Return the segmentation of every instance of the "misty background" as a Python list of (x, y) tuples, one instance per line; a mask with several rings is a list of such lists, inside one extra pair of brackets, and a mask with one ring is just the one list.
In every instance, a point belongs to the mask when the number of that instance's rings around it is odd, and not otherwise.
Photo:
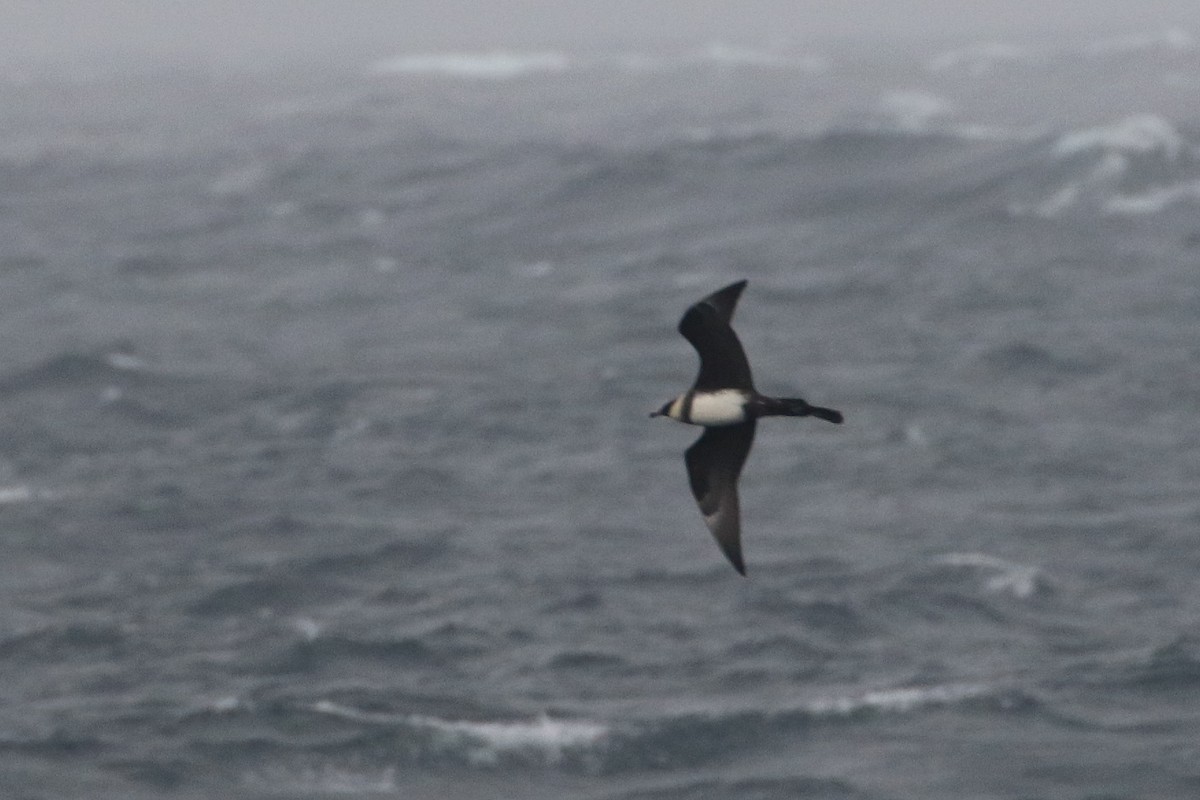
[(98, 69), (120, 69), (139, 63), (220, 68), (250, 68), (323, 61), (336, 65), (360, 65), (388, 55), (431, 51), (555, 47), (587, 49), (665, 47), (713, 41), (791, 49), (846, 41), (901, 45), (909, 41), (1009, 38), (1052, 40), (1065, 34), (1092, 37), (1177, 27), (1200, 28), (1200, 4), (1183, 0), (1142, 0), (1135, 3), (1110, 0), (978, 0), (963, 3), (946, 0), (858, 0), (718, 2), (714, 0), (603, 1), (507, 0), (501, 3), (423, 0), (291, 0), (160, 2), (156, 0), (6, 0), (0, 3), (0, 64), (19, 66), (72, 63)]

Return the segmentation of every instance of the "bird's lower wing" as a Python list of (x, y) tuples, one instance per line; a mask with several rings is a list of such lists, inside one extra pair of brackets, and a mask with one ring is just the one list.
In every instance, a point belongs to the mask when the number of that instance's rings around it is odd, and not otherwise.
[(707, 525), (730, 562), (744, 576), (745, 571), (740, 542), (740, 515), (738, 493), (738, 479), (752, 444), (755, 432), (755, 422), (753, 420), (734, 426), (707, 428), (703, 435), (684, 453), (691, 489)]

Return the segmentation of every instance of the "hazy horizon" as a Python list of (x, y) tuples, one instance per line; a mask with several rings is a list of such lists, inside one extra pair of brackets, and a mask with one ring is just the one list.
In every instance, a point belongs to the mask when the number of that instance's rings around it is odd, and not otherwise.
[(716, 0), (669, 0), (647, 4), (624, 0), (597, 4), (543, 0), (510, 0), (498, 11), (495, 5), (466, 0), (448, 2), (361, 0), (355, 2), (266, 0), (252, 4), (215, 0), (167, 4), (150, 0), (95, 0), (85, 5), (63, 1), (0, 0), (0, 12), (8, 22), (0, 36), (0, 65), (21, 66), (69, 63), (122, 66), (139, 62), (247, 67), (310, 61), (352, 64), (408, 53), (534, 48), (583, 49), (670, 46), (716, 41), (748, 46), (803, 48), (833, 41), (900, 44), (915, 40), (1025, 40), (1066, 35), (1097, 36), (1156, 33), (1179, 26), (1193, 34), (1200, 29), (1200, 4), (1186, 0), (1157, 0), (1136, 4), (1072, 0), (954, 3), (937, 0), (906, 0), (884, 4), (862, 0), (790, 2), (760, 0), (738, 3)]

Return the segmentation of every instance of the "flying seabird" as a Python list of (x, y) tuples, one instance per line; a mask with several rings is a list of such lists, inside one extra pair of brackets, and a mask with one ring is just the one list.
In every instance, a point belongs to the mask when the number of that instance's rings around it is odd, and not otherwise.
[(693, 345), (700, 357), (699, 371), (692, 388), (650, 413), (706, 428), (685, 454), (689, 483), (707, 526), (734, 567), (745, 576), (745, 567), (741, 551), (737, 481), (753, 442), (757, 418), (768, 416), (813, 416), (839, 425), (844, 419), (839, 411), (812, 405), (800, 398), (778, 398), (763, 396), (755, 389), (746, 355), (730, 323), (736, 304), (748, 281), (743, 279), (717, 291), (691, 306), (682, 318), (677, 329)]

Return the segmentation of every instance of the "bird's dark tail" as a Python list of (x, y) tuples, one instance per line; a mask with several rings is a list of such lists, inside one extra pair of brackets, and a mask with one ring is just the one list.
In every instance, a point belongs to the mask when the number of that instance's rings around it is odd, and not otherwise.
[(796, 416), (813, 416), (832, 423), (841, 424), (844, 418), (842, 413), (833, 409), (812, 405), (801, 398), (771, 398), (767, 408), (767, 415)]

